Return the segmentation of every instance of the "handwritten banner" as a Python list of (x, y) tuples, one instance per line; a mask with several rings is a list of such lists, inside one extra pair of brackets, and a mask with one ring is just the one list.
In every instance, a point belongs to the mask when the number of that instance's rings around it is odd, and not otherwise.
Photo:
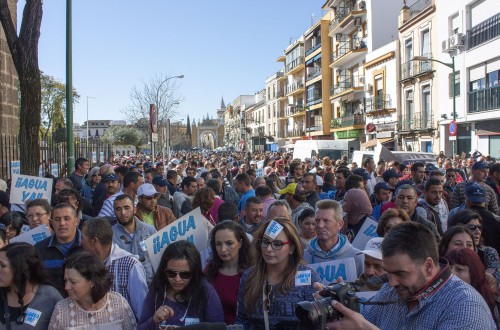
[(367, 218), (357, 234), (354, 239), (352, 243), (352, 245), (356, 248), (360, 250), (364, 250), (366, 246), (366, 243), (371, 239), (378, 236), (376, 232), (376, 231), (378, 224), (379, 223), (374, 220), (369, 218)]
[(306, 265), (316, 271), (320, 278), (322, 284), (327, 285), (336, 282), (337, 278), (341, 276), (344, 281), (351, 282), (357, 280), (357, 270), (355, 260), (354, 258), (347, 258), (345, 259), (335, 260), (319, 263)]
[(59, 177), (59, 172), (58, 163), (54, 163), (52, 164), (51, 165), (51, 174), (55, 177)]
[(17, 243), (22, 242), (27, 243), (31, 245), (35, 245), (37, 243), (50, 236), (52, 234), (51, 233), (48, 227), (44, 225), (41, 225), (37, 227), (24, 233), (9, 240), (10, 243)]
[(20, 174), (20, 161), (18, 160), (16, 161), (11, 161), (10, 164), (10, 170), (11, 178), (13, 174)]
[(33, 176), (21, 175), (14, 174), (12, 177), (11, 188), (11, 196), (10, 200), (11, 204), (23, 204), (30, 200), (36, 199), (40, 198), (45, 199), (50, 203), (51, 199), (52, 191), (53, 180), (49, 178), (42, 178)]
[(196, 209), (183, 216), (169, 225), (149, 237), (145, 242), (148, 254), (152, 263), (155, 273), (160, 262), (163, 252), (168, 245), (176, 241), (187, 240), (194, 244), (200, 253), (206, 249), (209, 245), (209, 234), (213, 227), (201, 213), (200, 208), (196, 208)]

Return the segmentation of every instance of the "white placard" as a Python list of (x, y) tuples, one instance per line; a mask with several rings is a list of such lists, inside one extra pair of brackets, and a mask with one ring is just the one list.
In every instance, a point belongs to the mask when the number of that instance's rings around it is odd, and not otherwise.
[(96, 151), (92, 151), (92, 163), (97, 163), (97, 153)]
[(18, 175), (14, 174), (12, 177), (11, 188), (11, 193), (10, 200), (11, 204), (23, 204), (30, 200), (41, 198), (46, 199), (50, 203), (52, 194), (52, 190), (53, 180), (50, 178), (44, 178), (32, 176), (22, 175)]
[(315, 271), (316, 271), (320, 278), (322, 284), (327, 285), (331, 283), (335, 283), (338, 277), (342, 277), (343, 280), (349, 282), (355, 281), (357, 278), (357, 272), (356, 263), (354, 258), (347, 258), (344, 259), (328, 261), (320, 263), (306, 265)]
[(145, 242), (150, 259), (154, 270), (156, 271), (161, 259), (163, 252), (170, 243), (181, 240), (187, 240), (194, 244), (200, 253), (206, 249), (209, 244), (209, 234), (213, 227), (201, 213), (200, 208), (196, 208), (196, 209), (188, 213), (148, 238)]
[(31, 245), (35, 245), (37, 243), (50, 236), (51, 236), (51, 233), (48, 227), (44, 225), (41, 225), (37, 227), (24, 233), (9, 240), (10, 243), (17, 243), (22, 242), (27, 243)]
[(262, 161), (258, 161), (257, 164), (257, 168), (259, 169), (263, 169), (264, 165), (264, 160), (260, 160)]
[(280, 233), (283, 229), (283, 226), (277, 222), (273, 220), (272, 220), (267, 227), (265, 234), (266, 235), (272, 239), (274, 240)]
[(51, 174), (55, 177), (59, 177), (59, 172), (58, 163), (54, 163), (52, 164), (51, 165)]
[(104, 155), (104, 151), (101, 151), (100, 154), (100, 162), (105, 162)]
[(18, 160), (16, 161), (11, 161), (10, 164), (10, 170), (11, 178), (13, 174), (20, 174), (20, 161)]
[(378, 224), (379, 223), (373, 220), (374, 219), (367, 218), (352, 242), (352, 245), (356, 248), (360, 250), (364, 250), (367, 242), (371, 239), (378, 236), (376, 232)]

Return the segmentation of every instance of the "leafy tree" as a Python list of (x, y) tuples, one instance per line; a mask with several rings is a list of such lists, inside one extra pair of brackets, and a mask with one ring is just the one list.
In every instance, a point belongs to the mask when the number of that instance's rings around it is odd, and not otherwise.
[[(155, 104), (157, 113), (158, 126), (163, 128), (167, 120), (176, 117), (178, 113), (176, 106), (183, 101), (183, 97), (178, 94), (178, 83), (176, 77), (165, 75), (157, 75), (139, 87), (133, 86), (130, 96), (131, 105), (121, 111), (127, 117), (128, 121), (137, 125), (146, 121), (149, 123), (149, 118), (150, 104)], [(147, 129), (148, 134), (151, 132), (149, 125), (141, 125), (140, 126)]]
[(143, 132), (133, 127), (125, 126), (110, 126), (105, 132), (103, 138), (108, 141), (114, 145), (130, 145), (135, 146), (138, 151), (145, 138)]
[(16, 17), (13, 18), (9, 6), (9, 2), (15, 11), (16, 2), (12, 2), (7, 0), (0, 0), (0, 19), (5, 35), (19, 79), (19, 87), (21, 92), (20, 103), (20, 120), (19, 135), (20, 153), (21, 173), (26, 174), (37, 175), (40, 157), (39, 148), (39, 132), (41, 120), (41, 92), (40, 73), (38, 59), (38, 46), (40, 34), (40, 29), (42, 17), (42, 0), (27, 0), (24, 8), (22, 21), (19, 36), (16, 30)]
[[(66, 85), (55, 78), (53, 76), (47, 75), (42, 72), (41, 77), (42, 102), (41, 113), (42, 126), (40, 130), (42, 135), (42, 139), (46, 139), (50, 135), (54, 135), (57, 127), (59, 131), (65, 128), (66, 100)], [(77, 102), (80, 96), (74, 88), (73, 93), (73, 100)]]

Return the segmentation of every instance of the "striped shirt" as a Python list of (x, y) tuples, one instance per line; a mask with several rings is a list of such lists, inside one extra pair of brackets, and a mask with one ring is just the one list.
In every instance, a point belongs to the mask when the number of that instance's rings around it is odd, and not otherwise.
[(453, 274), (446, 284), (430, 295), (420, 299), (417, 306), (410, 310), (405, 302), (400, 299), (395, 289), (386, 283), (381, 289), (370, 301), (377, 302), (389, 302), (396, 301), (396, 304), (367, 306), (363, 311), (364, 317), (370, 322), (382, 329), (430, 329), (437, 330), (468, 329), (495, 330), (496, 326), (489, 308), (485, 301), (475, 289), (458, 278)]
[(112, 195), (105, 200), (101, 209), (98, 215), (100, 217), (111, 217), (116, 218), (115, 212), (114, 209), (114, 201), (116, 197), (123, 194), (124, 193), (120, 190), (119, 192), (113, 195)]

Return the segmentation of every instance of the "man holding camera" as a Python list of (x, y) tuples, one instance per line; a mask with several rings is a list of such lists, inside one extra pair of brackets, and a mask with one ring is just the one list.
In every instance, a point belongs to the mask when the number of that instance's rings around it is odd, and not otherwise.
[(336, 301), (332, 301), (332, 306), (345, 316), (339, 320), (332, 320), (326, 325), (326, 329), (414, 329), (418, 328), (437, 329), (496, 329), (489, 307), (479, 293), (470, 286), (451, 273), (450, 267), (444, 259), (439, 260), (438, 249), (434, 235), (426, 226), (413, 222), (407, 222), (394, 227), (384, 239), (382, 245), (382, 252), (383, 264), (388, 276), (388, 281), (371, 300), (380, 304), (366, 306), (362, 314), (357, 313)]

